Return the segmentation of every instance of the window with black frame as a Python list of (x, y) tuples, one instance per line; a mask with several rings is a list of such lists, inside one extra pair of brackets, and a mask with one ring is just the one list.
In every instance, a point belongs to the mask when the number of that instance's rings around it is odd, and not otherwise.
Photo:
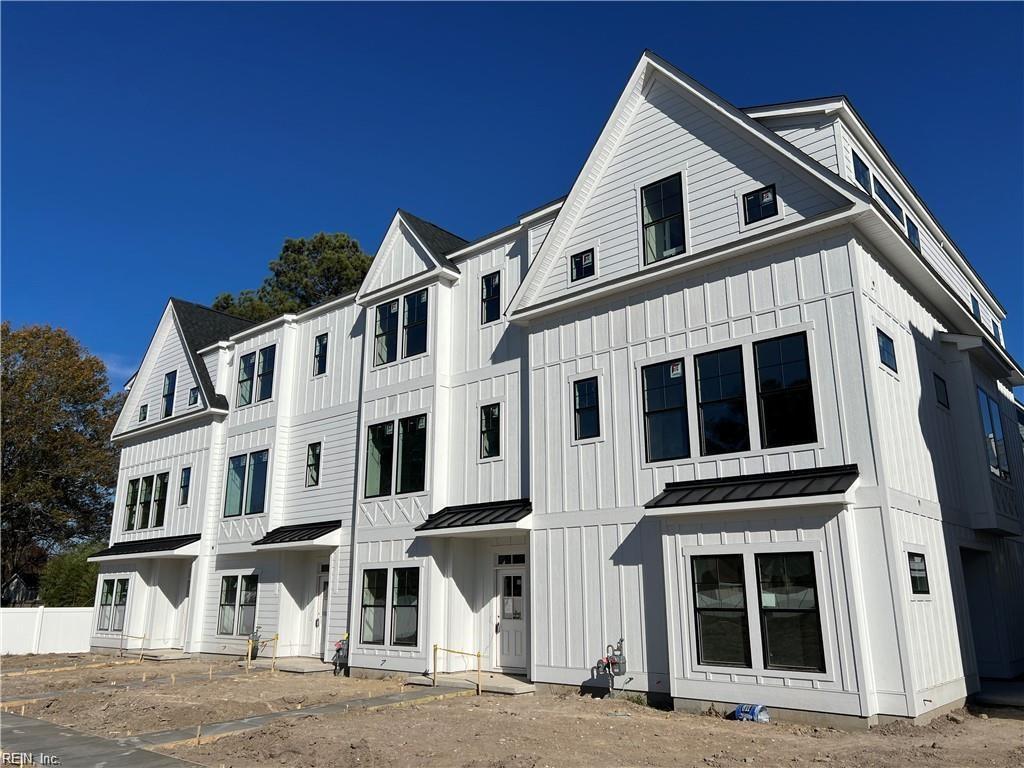
[(327, 369), (328, 349), (328, 333), (323, 333), (316, 336), (314, 343), (313, 358), (313, 376), (319, 376), (325, 374)]
[(811, 552), (785, 552), (756, 554), (764, 662), (766, 668), (818, 672), (826, 670), (817, 594), (814, 557)]
[(500, 272), (494, 272), (481, 277), (481, 324), (487, 324), (497, 321), (501, 315), (500, 292)]
[(642, 367), (642, 380), (646, 451), (647, 462), (655, 462), (689, 457), (689, 437), (686, 402), (685, 377), (683, 359), (679, 359)]
[(127, 489), (126, 498), (125, 530), (133, 530), (135, 526), (140, 480), (137, 478), (129, 481)]
[(126, 616), (126, 607), (128, 594), (129, 582), (130, 581), (126, 578), (116, 580), (112, 611), (110, 631), (119, 632), (123, 630)]
[(238, 576), (234, 575), (222, 576), (219, 602), (217, 635), (233, 635), (236, 624), (236, 608), (237, 598)]
[(254, 631), (255, 624), (259, 576), (255, 574), (241, 576), (241, 589), (239, 598), (238, 623), (236, 634), (242, 636), (248, 636)]
[(360, 642), (366, 644), (383, 645), (386, 604), (387, 576), (387, 569), (367, 569), (363, 571), (363, 576), (361, 598), (361, 619)]
[(263, 401), (269, 399), (273, 393), (274, 370), (275, 366), (276, 350), (276, 344), (260, 350), (259, 355), (257, 374), (257, 401)]
[(595, 274), (595, 262), (593, 248), (570, 256), (570, 282), (578, 281), (586, 278), (591, 277)]
[(239, 362), (239, 370), (237, 386), (236, 407), (249, 405), (252, 401), (253, 387), (253, 382), (255, 374), (256, 352), (251, 352), (240, 357)]
[(915, 223), (908, 216), (906, 220), (908, 238), (914, 246), (916, 250), (921, 251), (920, 235), (919, 230)]
[(249, 456), (246, 496), (247, 500), (245, 515), (262, 514), (265, 510), (265, 503), (269, 454), (267, 450), (252, 452)]
[(176, 371), (172, 371), (165, 374), (163, 386), (162, 400), (163, 406), (162, 416), (165, 418), (172, 416), (173, 412), (175, 392), (176, 388)]
[(188, 405), (193, 406), (197, 405), (199, 401), (199, 387), (193, 387), (189, 389), (188, 401)]
[(406, 358), (425, 353), (427, 349), (427, 333), (428, 297), (427, 288), (404, 297), (404, 336), (403, 357)]
[(930, 594), (930, 589), (927, 570), (926, 559), (924, 554), (915, 552), (908, 552), (908, 558), (909, 572), (912, 591), (913, 595), (926, 595)]
[(148, 412), (148, 404), (142, 404), (139, 408), (138, 420), (140, 423), (147, 420)]
[(371, 425), (368, 430), (367, 447), (367, 462), (366, 466), (364, 495), (368, 498), (390, 495), (393, 459), (394, 435), (394, 422), (386, 422), (379, 424)]
[(307, 455), (305, 485), (307, 487), (315, 487), (320, 485), (320, 476), (321, 442), (307, 444)]
[(983, 389), (979, 387), (977, 391), (981, 418), (989, 467), (992, 474), (1005, 480), (1010, 478), (1009, 469), (1000, 409), (997, 401), (993, 398)]
[(480, 427), (480, 458), (484, 459), (498, 457), (500, 453), (500, 403), (493, 403), (481, 406), (480, 411), (481, 422)]
[(749, 632), (744, 583), (743, 557), (739, 554), (692, 557), (694, 600), (698, 660), (700, 664), (751, 667)]
[(673, 175), (644, 187), (640, 191), (643, 233), (644, 262), (648, 264), (677, 255), (685, 251), (685, 244), (681, 174)]
[(758, 342), (754, 346), (762, 447), (771, 448), (815, 442), (817, 438), (806, 334), (798, 333)]
[(395, 300), (378, 306), (376, 310), (374, 346), (374, 365), (382, 365), (394, 362), (397, 358), (398, 324), (398, 314), (399, 302)]
[(859, 185), (869, 194), (871, 194), (872, 185), (871, 184), (871, 173), (867, 165), (859, 156), (856, 152), (852, 152), (852, 157), (855, 177)]
[(180, 506), (186, 506), (189, 502), (191, 474), (191, 467), (184, 467), (181, 471), (180, 478), (178, 504)]
[(97, 620), (97, 630), (102, 631), (109, 631), (111, 618), (114, 588), (114, 579), (104, 579), (102, 583)]
[(393, 574), (391, 632), (391, 644), (398, 646), (413, 646), (417, 645), (418, 629), (418, 603), (419, 569), (415, 567), (394, 569)]
[(891, 193), (887, 189), (886, 187), (879, 182), (877, 178), (873, 178), (873, 187), (876, 195), (897, 219), (902, 223), (904, 220), (904, 213), (902, 208)]
[(426, 414), (399, 419), (398, 452), (398, 464), (396, 482), (396, 490), (398, 494), (411, 493), (423, 491), (425, 486), (426, 450)]
[(153, 476), (142, 477), (139, 507), (139, 514), (137, 522), (138, 529), (144, 529), (149, 527), (154, 478)]
[(597, 376), (573, 381), (574, 415), (574, 432), (576, 440), (590, 439), (600, 436), (600, 427), (598, 383)]
[(774, 183), (743, 195), (744, 222), (747, 226), (778, 215), (778, 202)]
[(161, 473), (156, 476), (155, 483), (153, 513), (153, 518), (152, 523), (153, 527), (162, 527), (164, 523), (169, 483), (169, 473)]
[(739, 346), (700, 355), (694, 358), (697, 376), (698, 408), (702, 455), (712, 455), (750, 450), (749, 429), (744, 382), (742, 352)]
[(880, 329), (877, 329), (877, 336), (880, 362), (886, 367), (894, 372), (898, 372), (898, 367), (896, 353), (893, 339), (887, 334)]

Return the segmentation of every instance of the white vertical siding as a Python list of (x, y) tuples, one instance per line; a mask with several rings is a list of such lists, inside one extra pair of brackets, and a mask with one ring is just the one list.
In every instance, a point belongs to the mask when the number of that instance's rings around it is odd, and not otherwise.
[(364, 293), (371, 293), (382, 289), (408, 278), (427, 271), (434, 267), (435, 263), (420, 244), (417, 239), (404, 223), (399, 222), (397, 227), (393, 227), (386, 240), (374, 258), (374, 265), (368, 282), (359, 289)]

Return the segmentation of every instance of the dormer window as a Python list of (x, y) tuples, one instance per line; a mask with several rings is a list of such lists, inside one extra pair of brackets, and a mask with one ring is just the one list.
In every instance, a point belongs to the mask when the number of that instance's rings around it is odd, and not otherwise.
[(644, 263), (649, 264), (683, 253), (685, 249), (681, 174), (674, 174), (666, 178), (641, 188), (640, 195), (642, 214)]
[(770, 185), (743, 195), (744, 223), (749, 225), (778, 215), (778, 204), (775, 185)]
[(397, 299), (378, 306), (376, 312), (374, 346), (374, 365), (383, 365), (395, 361), (397, 357), (398, 311), (399, 304)]
[(188, 401), (188, 406), (194, 406), (198, 404), (199, 398), (199, 387), (192, 387), (189, 392)]
[(404, 335), (403, 358), (408, 358), (427, 352), (427, 313), (428, 307), (427, 288), (415, 293), (406, 296), (404, 300), (404, 322), (403, 327)]
[(570, 281), (574, 282), (591, 277), (595, 274), (595, 261), (593, 248), (588, 250), (575, 254), (570, 257)]
[(147, 418), (148, 412), (148, 404), (142, 404), (139, 408), (139, 416), (138, 418), (139, 422), (145, 422)]

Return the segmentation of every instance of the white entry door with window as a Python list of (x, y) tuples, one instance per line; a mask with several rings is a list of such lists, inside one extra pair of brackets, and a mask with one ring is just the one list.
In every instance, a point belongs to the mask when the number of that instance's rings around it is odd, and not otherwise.
[(496, 666), (503, 670), (521, 670), (526, 668), (527, 626), (526, 572), (524, 568), (498, 569), (496, 573), (498, 603), (496, 628), (497, 642)]
[(318, 579), (318, 586), (316, 602), (314, 609), (314, 626), (312, 634), (312, 641), (311, 654), (324, 658), (327, 636), (327, 626), (330, 582), (328, 573), (320, 573)]

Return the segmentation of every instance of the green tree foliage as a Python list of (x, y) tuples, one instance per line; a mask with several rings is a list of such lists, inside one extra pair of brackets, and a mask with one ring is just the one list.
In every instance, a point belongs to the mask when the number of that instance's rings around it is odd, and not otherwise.
[(270, 274), (257, 290), (243, 290), (239, 294), (223, 293), (216, 297), (212, 305), (215, 309), (257, 322), (261, 322), (284, 313), (300, 311), (356, 289), (369, 269), (371, 258), (361, 250), (358, 242), (343, 233), (326, 234), (322, 232), (309, 238), (285, 239), (279, 258), (269, 263)]
[(52, 607), (93, 606), (99, 563), (88, 563), (88, 557), (105, 547), (101, 542), (84, 542), (63, 553), (50, 558), (42, 571), (39, 598), (43, 604)]
[(0, 569), (4, 582), (14, 571), (31, 570), (41, 551), (48, 555), (85, 540), (103, 540), (109, 531), (112, 494), (116, 484), (118, 457), (109, 439), (124, 396), (111, 393), (104, 362), (89, 353), (65, 330), (36, 325), (15, 329), (3, 321), (0, 342), (2, 349), (2, 437), (2, 473), (0, 477), (0, 528), (3, 544), (0, 554)]

